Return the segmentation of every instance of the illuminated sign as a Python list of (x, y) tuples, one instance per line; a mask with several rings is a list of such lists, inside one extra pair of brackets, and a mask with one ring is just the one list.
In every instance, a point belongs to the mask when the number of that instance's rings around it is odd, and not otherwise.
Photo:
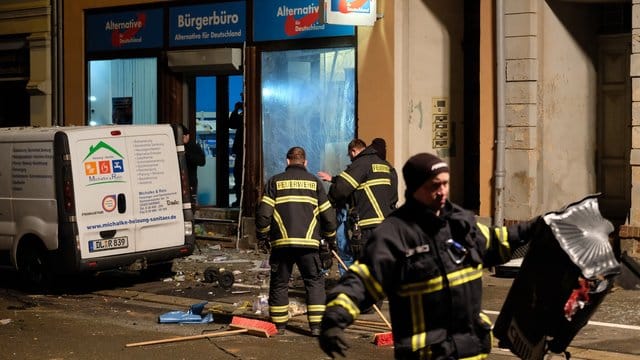
[(272, 1), (258, 1), (254, 2), (254, 13), (261, 16), (254, 16), (254, 41), (286, 40), (293, 39), (326, 37), (347, 36), (351, 36), (355, 35), (355, 30), (353, 26), (334, 25), (323, 23), (321, 15), (322, 11), (321, 0), (276, 0)]
[(323, 4), (324, 14), (323, 21), (328, 24), (349, 25), (372, 26), (376, 20), (376, 7), (377, 0), (320, 0)]

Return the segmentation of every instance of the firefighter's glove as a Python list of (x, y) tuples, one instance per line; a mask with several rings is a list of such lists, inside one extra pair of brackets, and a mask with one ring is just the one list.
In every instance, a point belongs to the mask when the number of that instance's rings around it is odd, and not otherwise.
[(355, 260), (356, 259), (360, 259), (364, 250), (364, 243), (361, 237), (359, 238), (352, 238), (350, 241), (349, 246), (350, 244), (350, 249)]
[(512, 249), (512, 252), (533, 240), (536, 236), (546, 224), (541, 216), (537, 216), (529, 220), (517, 223), (508, 227), (508, 241)]
[(319, 337), (319, 344), (321, 348), (326, 354), (332, 358), (335, 358), (334, 354), (339, 354), (343, 357), (346, 357), (345, 352), (349, 347), (345, 337), (344, 330), (336, 326), (323, 329)]
[[(331, 242), (329, 242), (325, 240), (324, 239), (320, 246), (319, 250), (319, 254), (321, 262), (322, 268), (326, 270), (328, 270), (332, 267), (333, 263), (333, 258), (331, 252), (332, 248), (331, 247)], [(334, 246), (335, 248), (335, 244), (334, 242)]]
[(329, 252), (334, 251), (335, 251), (337, 254), (338, 250), (335, 237), (330, 237), (332, 238), (328, 238), (324, 239), (324, 243), (328, 245), (328, 248)]
[(267, 254), (268, 254), (271, 248), (271, 246), (270, 242), (268, 238), (264, 239), (258, 239), (258, 247), (261, 251), (262, 253)]

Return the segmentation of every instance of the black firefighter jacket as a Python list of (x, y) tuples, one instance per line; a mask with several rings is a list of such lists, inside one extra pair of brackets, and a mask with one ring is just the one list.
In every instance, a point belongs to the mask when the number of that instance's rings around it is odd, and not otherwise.
[(511, 249), (523, 244), (532, 222), (526, 222), (507, 227), (495, 228), (476, 223), (474, 214), (448, 201), (439, 216), (411, 198), (374, 230), (373, 236), (365, 247), (364, 257), (351, 266), (350, 270), (330, 292), (327, 298), (327, 308), (323, 321), (323, 327), (337, 326), (344, 328), (353, 322), (362, 310), (387, 295), (389, 302), (396, 358), (439, 358), (430, 352), (436, 351), (458, 359), (483, 359), (490, 351), (490, 320), (481, 310), (483, 268), (501, 264), (510, 259)]
[(329, 199), (336, 207), (340, 207), (344, 204), (348, 204), (355, 209), (359, 217), (358, 225), (362, 228), (375, 227), (383, 221), (386, 216), (394, 210), (398, 199), (398, 183), (396, 171), (387, 161), (381, 159), (371, 147), (367, 147), (355, 157), (350, 165), (342, 172), (333, 178), (328, 195)]
[(302, 248), (318, 248), (322, 238), (334, 241), (336, 233), (336, 217), (335, 212), (327, 198), (326, 193), (319, 179), (308, 172), (303, 165), (291, 165), (286, 168), (285, 172), (278, 174), (269, 179), (265, 186), (264, 193), (257, 209), (256, 218), (257, 235), (259, 240), (270, 239), (271, 248), (293, 247)]

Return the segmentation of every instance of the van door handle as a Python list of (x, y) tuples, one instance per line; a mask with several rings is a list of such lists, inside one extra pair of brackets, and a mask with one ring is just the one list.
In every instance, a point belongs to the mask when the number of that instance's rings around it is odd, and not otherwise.
[(101, 238), (105, 239), (109, 239), (114, 237), (116, 233), (116, 230), (104, 230), (106, 231), (102, 231), (98, 234), (100, 234)]
[(123, 193), (121, 193), (117, 195), (117, 200), (118, 212), (121, 213), (121, 214), (126, 212), (126, 201), (125, 194)]

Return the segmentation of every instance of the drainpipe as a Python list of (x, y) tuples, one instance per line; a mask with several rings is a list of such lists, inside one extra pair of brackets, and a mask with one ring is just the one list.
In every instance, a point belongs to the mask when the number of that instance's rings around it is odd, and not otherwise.
[(62, 29), (63, 11), (62, 6), (63, 0), (51, 0), (52, 12), (51, 19), (52, 27), (51, 25), (52, 44), (51, 48), (53, 53), (51, 57), (52, 65), (52, 95), (53, 117), (53, 126), (64, 126), (63, 113), (63, 83), (62, 79), (63, 75), (63, 50)]
[(504, 218), (504, 185), (506, 172), (505, 167), (505, 139), (506, 135), (505, 114), (505, 89), (506, 77), (505, 72), (504, 39), (504, 0), (496, 0), (496, 86), (497, 90), (496, 127), (496, 152), (494, 180), (494, 209), (493, 226), (502, 226)]

